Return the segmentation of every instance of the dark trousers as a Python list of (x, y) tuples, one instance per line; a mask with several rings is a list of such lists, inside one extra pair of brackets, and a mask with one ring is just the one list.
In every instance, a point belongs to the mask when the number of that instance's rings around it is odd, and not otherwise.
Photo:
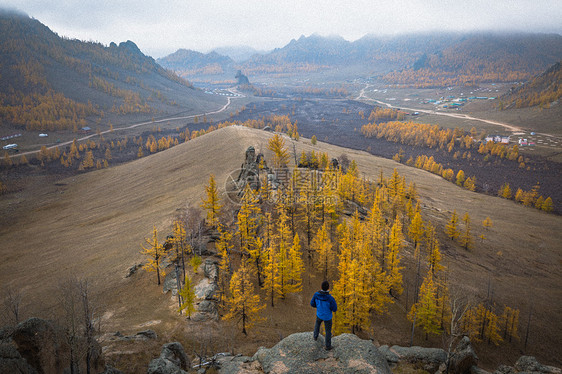
[(326, 347), (331, 347), (331, 339), (332, 335), (331, 331), (332, 327), (332, 320), (323, 320), (317, 317), (316, 320), (313, 336), (315, 340), (316, 340), (319, 334), (320, 328), (321, 323), (324, 322), (324, 324), (326, 332), (325, 343)]

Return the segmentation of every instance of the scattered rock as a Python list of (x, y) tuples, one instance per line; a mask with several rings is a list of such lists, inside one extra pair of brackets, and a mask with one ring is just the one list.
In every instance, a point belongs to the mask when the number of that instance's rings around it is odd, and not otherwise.
[(101, 374), (124, 374), (123, 372), (109, 365), (107, 365), (104, 372)]
[(308, 374), (335, 372), (340, 373), (366, 373), (391, 374), (390, 369), (385, 359), (371, 341), (363, 340), (352, 334), (342, 334), (332, 339), (334, 350), (326, 351), (323, 346), (323, 339), (319, 338), (315, 343), (310, 332), (292, 334), (270, 349), (260, 348), (252, 359), (259, 361), (265, 373), (310, 373)]
[(147, 374), (179, 374), (188, 373), (184, 370), (190, 370), (190, 365), (189, 360), (181, 343), (177, 342), (174, 342), (163, 345), (160, 356), (150, 362), (147, 372)]
[(146, 340), (153, 339), (157, 339), (157, 335), (155, 331), (148, 329), (136, 333), (134, 337), (136, 339)]
[(142, 261), (141, 263), (135, 264), (128, 268), (127, 273), (125, 276), (125, 278), (131, 277), (134, 274), (141, 268), (142, 268), (144, 264)]
[(491, 373), (487, 371), (476, 366), (472, 366), (470, 370), (470, 374), (489, 374)]
[(441, 364), (446, 362), (447, 356), (446, 352), (443, 349), (418, 347), (418, 346), (409, 347), (391, 346), (390, 351), (397, 355), (400, 361), (405, 361), (431, 373), (435, 373), (439, 368)]
[(531, 372), (548, 373), (557, 374), (561, 373), (561, 369), (556, 367), (548, 366), (540, 364), (534, 356), (521, 356), (515, 364), (515, 370), (519, 372)]
[(516, 371), (515, 370), (513, 367), (505, 365), (499, 365), (495, 372), (493, 373), (496, 374), (515, 374)]
[(168, 343), (163, 346), (160, 357), (164, 359), (168, 360), (172, 362), (177, 366), (183, 369), (188, 370), (190, 367), (189, 359), (181, 343), (177, 342), (171, 342), (173, 343)]
[(203, 278), (195, 287), (195, 294), (198, 298), (206, 300), (212, 300), (214, 297), (217, 287), (216, 283), (207, 278)]

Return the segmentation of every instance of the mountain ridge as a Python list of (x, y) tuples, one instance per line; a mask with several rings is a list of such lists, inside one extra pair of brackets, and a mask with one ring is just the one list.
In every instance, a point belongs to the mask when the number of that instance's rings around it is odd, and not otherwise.
[(97, 43), (59, 37), (44, 24), (23, 14), (5, 11), (0, 13), (0, 88), (0, 118), (5, 125), (33, 130), (55, 130), (70, 129), (85, 125), (87, 117), (102, 117), (106, 114), (117, 116), (128, 114), (150, 115), (213, 107), (216, 100), (195, 89), (189, 82), (157, 64), (153, 58), (143, 54), (134, 42), (129, 40), (118, 44), (112, 42), (108, 47)]

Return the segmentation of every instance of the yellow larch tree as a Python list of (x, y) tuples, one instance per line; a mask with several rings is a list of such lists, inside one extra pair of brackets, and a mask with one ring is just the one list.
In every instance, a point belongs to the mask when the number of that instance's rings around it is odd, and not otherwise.
[(195, 310), (194, 306), (195, 298), (195, 293), (193, 285), (189, 276), (185, 275), (184, 287), (179, 291), (179, 295), (181, 299), (181, 304), (179, 308), (180, 315), (184, 309), (189, 319)]
[(302, 258), (302, 253), (300, 241), (298, 234), (295, 234), (293, 241), (293, 244), (289, 250), (289, 272), (288, 270), (289, 282), (287, 292), (290, 293), (297, 293), (302, 291), (302, 275), (304, 271), (304, 266)]
[(420, 288), (419, 295), (419, 301), (413, 305), (408, 315), (408, 319), (413, 322), (417, 326), (421, 326), (426, 334), (426, 340), (429, 334), (439, 334), (440, 330), (437, 299), (437, 290), (431, 272), (428, 272)]
[(483, 227), (487, 230), (493, 226), (493, 223), (490, 217), (489, 216), (484, 220), (482, 222)]
[(214, 227), (218, 226), (219, 214), (222, 205), (220, 204), (220, 200), (217, 186), (215, 181), (215, 177), (212, 173), (209, 178), (209, 184), (205, 188), (207, 198), (202, 200), (201, 207), (207, 212), (206, 221), (207, 225)]
[(428, 256), (429, 270), (435, 281), (438, 272), (444, 268), (441, 264), (441, 257), (439, 243), (435, 231), (435, 229), (429, 221), (426, 226), (426, 234), (424, 238)]
[(389, 239), (388, 250), (386, 256), (386, 270), (387, 280), (391, 294), (394, 296), (400, 295), (403, 289), (402, 284), (402, 276), (401, 272), (402, 268), (400, 265), (400, 250), (403, 246), (402, 241), (403, 241), (402, 226), (400, 218), (397, 216), (391, 229)]
[(509, 339), (509, 342), (511, 342), (513, 338), (519, 340), (518, 330), (519, 318), (519, 310), (511, 308), (507, 306), (504, 306), (504, 310), (501, 316), (500, 315), (500, 320), (499, 324), (503, 327), (504, 332), (503, 335), (503, 339), (505, 340)]
[(282, 136), (276, 133), (272, 138), (269, 139), (268, 145), (268, 149), (273, 152), (273, 165), (277, 168), (282, 168), (287, 166), (289, 159), (289, 155), (287, 150), (285, 146), (285, 142)]
[(288, 218), (282, 205), (278, 205), (276, 209), (279, 214), (277, 224), (277, 231), (274, 237), (274, 242), (276, 258), (277, 271), (274, 277), (274, 285), (275, 291), (279, 298), (284, 299), (289, 291), (290, 273), (290, 265), (289, 250), (292, 244), (291, 235), (291, 231), (288, 222)]
[(170, 260), (178, 264), (181, 262), (184, 277), (186, 276), (185, 267), (185, 255), (191, 253), (191, 247), (187, 244), (186, 237), (186, 233), (185, 229), (184, 222), (179, 219), (174, 219), (172, 226), (172, 234), (171, 243), (175, 251), (174, 255)]
[(157, 273), (157, 282), (159, 286), (161, 283), (160, 275), (165, 276), (165, 272), (161, 265), (162, 261), (165, 257), (165, 253), (162, 245), (158, 243), (158, 232), (155, 226), (153, 226), (153, 233), (152, 238), (144, 238), (147, 246), (141, 245), (141, 253), (147, 257), (147, 263), (143, 266), (148, 272), (153, 271)]
[(229, 286), (230, 278), (232, 271), (230, 255), (230, 247), (232, 239), (232, 233), (225, 228), (221, 225), (219, 225), (218, 230), (220, 235), (218, 239), (215, 244), (218, 254), (220, 258), (218, 266), (219, 268), (219, 280), (218, 284), (221, 297), (221, 302), (226, 294)]
[(262, 288), (265, 292), (268, 299), (270, 299), (271, 305), (274, 308), (274, 300), (277, 299), (276, 285), (277, 273), (278, 272), (277, 265), (277, 255), (275, 249), (275, 247), (272, 242), (267, 248), (265, 253), (264, 260), (264, 268), (263, 270), (264, 280)]
[(241, 206), (237, 216), (237, 225), (238, 229), (236, 234), (239, 241), (240, 249), (242, 253), (249, 255), (252, 265), (252, 272), (256, 273), (259, 285), (262, 286), (262, 277), (263, 245), (261, 237), (258, 234), (259, 225), (261, 217), (260, 210), (258, 206), (258, 198), (254, 191), (247, 185), (244, 190), (244, 194), (241, 201)]
[(457, 210), (454, 210), (451, 216), (451, 218), (445, 228), (446, 230), (447, 235), (453, 240), (459, 236), (458, 225), (458, 217), (456, 211)]
[(323, 276), (324, 279), (327, 279), (335, 273), (335, 268), (336, 254), (333, 247), (328, 228), (328, 224), (325, 222), (314, 238), (312, 244), (312, 249), (315, 251), (316, 267)]
[(466, 212), (463, 218), (464, 228), (464, 229), (460, 237), (460, 242), (463, 247), (467, 250), (471, 248), (473, 244), (473, 240), (471, 232), (471, 221), (468, 212)]
[(233, 274), (230, 283), (230, 294), (226, 301), (227, 311), (224, 317), (227, 320), (233, 320), (237, 323), (241, 323), (242, 327), (242, 333), (247, 335), (247, 329), (250, 329), (256, 322), (261, 321), (260, 312), (265, 306), (261, 304), (259, 296), (255, 291), (252, 283), (250, 280), (251, 276), (246, 264), (246, 261), (242, 261), (240, 268)]
[(416, 246), (419, 241), (423, 238), (424, 232), (424, 223), (421, 216), (420, 212), (415, 212), (414, 216), (408, 230), (409, 236), (414, 242), (414, 246)]

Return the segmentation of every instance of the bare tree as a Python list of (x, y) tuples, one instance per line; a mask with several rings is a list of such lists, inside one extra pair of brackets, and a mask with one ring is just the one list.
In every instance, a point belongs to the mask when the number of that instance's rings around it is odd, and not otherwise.
[(5, 290), (5, 294), (3, 302), (5, 318), (9, 324), (17, 325), (20, 321), (21, 313), (20, 309), (21, 305), (22, 297), (22, 293), (20, 289), (17, 289), (12, 286), (8, 286)]
[(95, 322), (100, 319), (96, 317), (97, 309), (94, 305), (92, 292), (88, 280), (71, 277), (60, 283), (58, 288), (59, 298), (59, 324), (62, 329), (65, 340), (69, 347), (70, 374), (79, 373), (81, 368), (85, 367), (87, 374), (90, 374), (93, 360), (98, 352), (95, 351), (96, 344), (95, 337), (96, 329)]
[(471, 303), (465, 292), (459, 289), (453, 290), (450, 289), (449, 305), (451, 314), (450, 323), (450, 333), (445, 343), (447, 350), (446, 373), (448, 373), (451, 361), (454, 356), (454, 353), (452, 353), (453, 347), (466, 333), (461, 328), (463, 317), (470, 307)]

